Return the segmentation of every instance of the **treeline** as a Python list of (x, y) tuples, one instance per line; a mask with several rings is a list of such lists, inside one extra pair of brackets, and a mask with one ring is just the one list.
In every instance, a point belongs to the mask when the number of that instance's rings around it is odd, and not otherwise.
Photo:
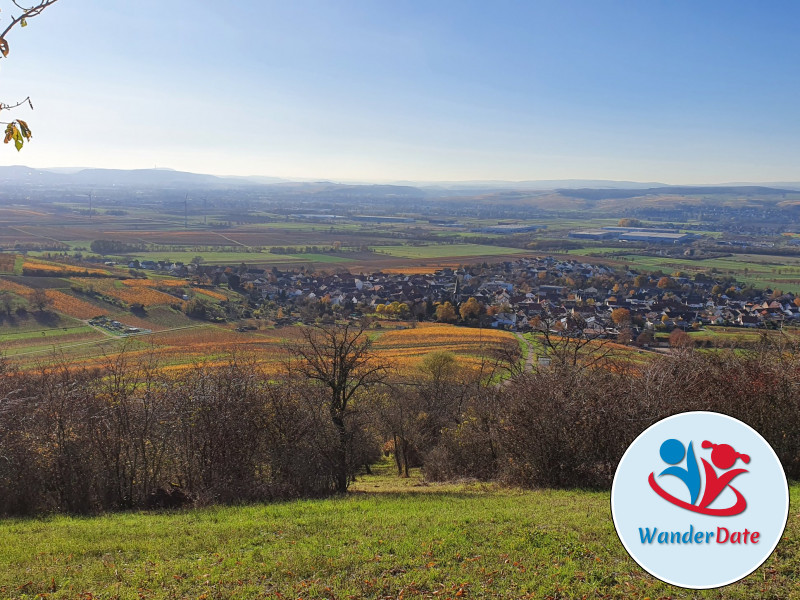
[(94, 253), (103, 255), (114, 254), (123, 254), (137, 252), (145, 250), (146, 246), (142, 243), (130, 244), (132, 243), (117, 240), (99, 239), (91, 242), (90, 249)]
[[(317, 398), (320, 390), (290, 376), (271, 381), (249, 361), (232, 360), (225, 366), (191, 368), (176, 375), (166, 375), (151, 363), (132, 364), (123, 358), (100, 370), (43, 369), (36, 373), (5, 373), (0, 408), (0, 513), (9, 515), (54, 512), (83, 513), (117, 509), (173, 507), (191, 503), (233, 503), (328, 495), (335, 489), (331, 438), (336, 435)], [(376, 460), (377, 440), (365, 443), (358, 419), (350, 419), (347, 427), (352, 459), (361, 465)], [(354, 472), (357, 465), (347, 465)]]
[(790, 478), (800, 478), (800, 367), (795, 348), (778, 335), (747, 351), (696, 352), (687, 346), (643, 364), (591, 355), (591, 346), (576, 354), (567, 344), (551, 357), (551, 365), (525, 374), (518, 348), (510, 346), (478, 366), (464, 364), (447, 352), (431, 352), (413, 373), (398, 374), (374, 355), (368, 333), (356, 327), (304, 328), (303, 339), (286, 347), (288, 359), (283, 374), (266, 373), (252, 357), (232, 356), (224, 365), (197, 365), (181, 371), (162, 370), (154, 357), (132, 361), (124, 353), (99, 369), (42, 368), (35, 372), (4, 372), (0, 380), (0, 511), (6, 515), (169, 507), (191, 504), (230, 503), (322, 496), (342, 491), (383, 452), (394, 457), (399, 476), (418, 466), (430, 480), (473, 478), (529, 487), (609, 488), (618, 462), (629, 443), (649, 425), (669, 415), (688, 410), (708, 410), (729, 414), (751, 425), (771, 443)]

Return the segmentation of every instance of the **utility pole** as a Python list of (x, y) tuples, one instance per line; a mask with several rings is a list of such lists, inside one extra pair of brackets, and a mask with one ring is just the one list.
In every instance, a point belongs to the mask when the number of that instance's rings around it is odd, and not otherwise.
[(184, 204), (184, 228), (188, 230), (188, 192), (185, 197)]

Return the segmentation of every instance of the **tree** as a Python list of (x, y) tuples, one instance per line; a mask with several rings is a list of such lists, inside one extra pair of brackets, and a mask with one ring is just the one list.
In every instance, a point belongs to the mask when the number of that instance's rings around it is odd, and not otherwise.
[(463, 320), (476, 319), (479, 317), (484, 307), (473, 297), (470, 297), (466, 302), (462, 303), (459, 309), (459, 312)]
[(670, 277), (664, 276), (658, 280), (657, 287), (660, 289), (671, 289), (674, 284), (673, 280)]
[(693, 346), (693, 341), (689, 335), (684, 331), (676, 327), (670, 334), (669, 339), (669, 343), (672, 348), (688, 348)]
[(649, 346), (653, 344), (655, 340), (653, 333), (649, 330), (643, 330), (636, 339), (636, 343), (640, 346)]
[(12, 312), (15, 307), (15, 302), (14, 298), (10, 292), (6, 291), (2, 291), (0, 294), (0, 303), (3, 307), (8, 317), (10, 317)]
[(437, 321), (442, 322), (451, 323), (456, 321), (458, 317), (457, 313), (453, 305), (448, 300), (436, 307), (435, 315)]
[[(28, 19), (37, 15), (58, 0), (41, 0), (33, 6), (26, 8), (19, 4), (17, 0), (12, 0), (13, 5), (21, 12), (18, 16), (11, 15), (11, 21), (0, 34), (0, 57), (7, 58), (9, 54), (8, 34), (15, 26), (26, 27)], [(6, 125), (4, 141), (7, 145), (12, 139), (17, 150), (21, 150), (25, 141), (31, 141), (31, 131), (26, 121), (18, 118), (9, 122), (0, 120), (0, 124)], [(27, 104), (33, 110), (33, 105), (29, 96), (24, 99), (10, 105), (0, 100), (0, 111), (14, 109)]]
[(33, 306), (37, 308), (39, 312), (43, 312), (47, 306), (51, 304), (51, 299), (47, 295), (43, 288), (36, 288), (30, 296), (29, 300)]
[(615, 308), (611, 313), (611, 319), (617, 326), (621, 326), (630, 323), (630, 310), (623, 308)]
[(104, 255), (113, 254), (122, 254), (134, 252), (145, 249), (142, 244), (136, 245), (127, 243), (122, 241), (114, 240), (99, 239), (97, 240), (93, 240), (90, 245), (90, 250), (95, 253)]
[(547, 350), (546, 356), (551, 359), (553, 365), (559, 368), (576, 367), (587, 368), (602, 364), (612, 356), (612, 349), (604, 331), (589, 327), (585, 319), (579, 314), (571, 315), (562, 319), (555, 315), (549, 309), (544, 309), (541, 314), (530, 322), (532, 328), (540, 334), (537, 341)]
[(308, 380), (326, 388), (328, 393), (322, 399), (336, 433), (336, 443), (332, 451), (335, 476), (335, 488), (338, 493), (346, 492), (352, 477), (351, 444), (355, 432), (348, 426), (353, 412), (353, 404), (361, 393), (375, 386), (385, 383), (389, 374), (389, 366), (384, 362), (379, 362), (371, 351), (372, 343), (364, 324), (348, 323), (341, 325), (307, 327), (302, 330), (300, 343), (287, 343), (286, 348), (293, 361), (288, 366), (290, 370), (300, 374)]

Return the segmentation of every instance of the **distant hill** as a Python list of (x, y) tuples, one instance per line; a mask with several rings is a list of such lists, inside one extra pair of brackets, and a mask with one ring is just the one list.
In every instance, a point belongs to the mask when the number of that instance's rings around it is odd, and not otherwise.
[(666, 186), (643, 189), (595, 189), (591, 188), (579, 189), (557, 189), (556, 191), (565, 196), (590, 200), (618, 199), (657, 195), (667, 195), (690, 196), (729, 195), (734, 194), (738, 195), (769, 196), (776, 195), (781, 196), (788, 193), (793, 193), (795, 190), (755, 186)]
[(46, 169), (37, 169), (21, 166), (2, 166), (0, 170), (0, 183), (23, 185), (62, 185), (67, 186), (76, 185), (86, 187), (96, 186), (101, 187), (113, 186), (136, 187), (206, 187), (256, 185), (246, 180), (220, 178), (215, 176), (163, 169), (144, 169), (130, 170), (108, 169), (82, 169), (78, 170), (60, 169), (53, 171)]
[(649, 187), (662, 187), (668, 184), (653, 182), (639, 182), (608, 180), (597, 180), (569, 179), (567, 180), (537, 180), (515, 181), (500, 181), (492, 180), (433, 182), (400, 181), (395, 183), (399, 185), (409, 185), (424, 188), (461, 191), (467, 190), (471, 191), (504, 190), (544, 190), (589, 188), (612, 189), (623, 189)]
[(0, 183), (58, 183), (64, 175), (44, 170), (36, 169), (24, 166), (0, 166)]
[(800, 182), (788, 182), (780, 184), (737, 184), (676, 186), (653, 182), (649, 183), (613, 180), (593, 180), (581, 179), (559, 180), (495, 181), (488, 180), (424, 182), (404, 181), (381, 184), (362, 182), (340, 182), (305, 179), (290, 180), (264, 176), (218, 176), (159, 168), (126, 170), (122, 169), (75, 168), (32, 168), (24, 166), (0, 166), (0, 185), (17, 186), (78, 186), (82, 188), (105, 187), (180, 189), (214, 188), (219, 189), (267, 188), (280, 193), (312, 193), (334, 200), (349, 198), (353, 199), (373, 197), (411, 199), (445, 197), (483, 197), (490, 199), (511, 200), (508, 194), (539, 198), (541, 193), (550, 192), (564, 197), (592, 202), (658, 195), (699, 195), (703, 196), (733, 194), (742, 195), (775, 196), (800, 190)]

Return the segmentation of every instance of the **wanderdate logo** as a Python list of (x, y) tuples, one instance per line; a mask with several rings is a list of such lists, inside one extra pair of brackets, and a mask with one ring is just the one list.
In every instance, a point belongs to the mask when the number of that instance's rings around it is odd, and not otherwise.
[[(712, 465), (705, 458), (701, 458), (703, 469), (702, 475), (696, 458), (692, 442), (685, 448), (682, 442), (673, 438), (665, 441), (661, 444), (660, 455), (664, 462), (671, 465), (660, 473), (658, 477), (669, 476), (677, 477), (687, 488), (690, 498), (689, 502), (680, 499), (667, 492), (657, 483), (655, 473), (651, 472), (648, 478), (649, 485), (657, 494), (670, 503), (690, 511), (708, 515), (723, 516), (730, 516), (742, 513), (747, 507), (746, 499), (740, 491), (731, 485), (733, 479), (749, 471), (743, 468), (730, 469), (739, 460), (749, 464), (750, 460), (749, 455), (737, 452), (730, 444), (715, 444), (707, 440), (703, 441), (701, 447), (705, 449), (712, 449), (710, 456)], [(735, 494), (736, 502), (728, 507), (711, 508), (710, 506), (728, 488)], [(700, 496), (700, 490), (704, 488), (704, 494)], [(685, 461), (685, 466), (678, 465)]]
[(789, 506), (788, 487), (781, 464), (769, 444), (751, 427), (729, 416), (711, 412), (687, 412), (662, 420), (641, 433), (629, 447), (617, 467), (611, 494), (612, 519), (623, 546), (637, 563), (654, 576), (670, 584), (693, 589), (707, 589), (731, 584), (751, 573), (767, 559), (777, 545), (785, 527)]

